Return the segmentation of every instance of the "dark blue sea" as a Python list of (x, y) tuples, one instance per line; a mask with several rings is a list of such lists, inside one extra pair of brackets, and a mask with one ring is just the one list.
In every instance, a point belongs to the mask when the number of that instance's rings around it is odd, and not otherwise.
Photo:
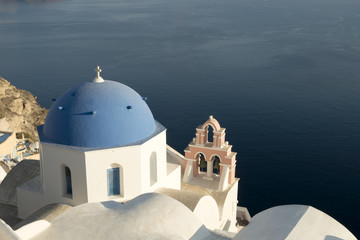
[(0, 74), (16, 86), (27, 90), (38, 96), (39, 103), (46, 108), (51, 106), (51, 100), (73, 85), (93, 78), (95, 65), (101, 65), (103, 78), (119, 81), (133, 88), (148, 99), (148, 103), (156, 119), (167, 127), (168, 143), (181, 153), (194, 136), (196, 127), (206, 121), (211, 113), (226, 129), (227, 139), (237, 153), (237, 175), (240, 179), (239, 188), (239, 205), (246, 206), (252, 215), (273, 206), (285, 204), (305, 204), (320, 209), (338, 220), (359, 238), (360, 234), (360, 11), (360, 0), (100, 0), (73, 0), (46, 2), (4, 2), (0, 0)]

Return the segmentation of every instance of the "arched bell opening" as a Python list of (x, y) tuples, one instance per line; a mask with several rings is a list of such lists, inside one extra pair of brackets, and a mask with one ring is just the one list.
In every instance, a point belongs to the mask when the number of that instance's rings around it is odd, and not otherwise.
[(216, 155), (212, 158), (213, 166), (213, 173), (219, 175), (220, 173), (220, 157)]
[(204, 154), (200, 153), (199, 152), (196, 156), (197, 161), (199, 168), (199, 172), (207, 172), (207, 162), (206, 162)]
[(207, 136), (207, 143), (212, 143), (214, 140), (214, 128), (210, 125), (209, 124), (206, 128)]

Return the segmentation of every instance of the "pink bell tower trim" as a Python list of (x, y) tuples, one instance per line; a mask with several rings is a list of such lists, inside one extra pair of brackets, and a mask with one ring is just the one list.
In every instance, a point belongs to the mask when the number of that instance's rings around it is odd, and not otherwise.
[[(208, 120), (204, 124), (197, 127), (195, 136), (196, 135), (185, 150), (185, 170), (183, 180), (184, 182), (188, 182), (193, 178), (200, 177), (200, 175), (204, 178), (210, 180), (219, 179), (219, 185), (218, 190), (224, 191), (228, 185), (235, 182), (236, 152), (232, 152), (232, 145), (229, 145), (227, 141), (225, 141), (225, 128), (222, 128), (217, 120), (210, 115)], [(212, 137), (210, 133), (210, 126), (213, 131)]]

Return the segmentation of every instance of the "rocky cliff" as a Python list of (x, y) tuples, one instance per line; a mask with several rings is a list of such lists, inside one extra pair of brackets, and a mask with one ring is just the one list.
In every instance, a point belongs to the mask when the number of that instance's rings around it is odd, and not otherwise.
[(36, 97), (29, 92), (21, 89), (18, 89), (5, 79), (0, 76), (0, 131), (7, 131), (28, 133), (32, 137), (37, 140), (38, 138), (36, 127), (40, 125), (44, 122), (47, 112), (47, 110), (39, 105), (36, 100)]

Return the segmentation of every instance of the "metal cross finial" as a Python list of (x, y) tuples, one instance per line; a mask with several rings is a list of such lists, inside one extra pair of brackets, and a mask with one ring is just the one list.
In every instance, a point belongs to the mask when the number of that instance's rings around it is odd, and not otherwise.
[(94, 78), (93, 82), (104, 82), (103, 78), (100, 76), (100, 72), (102, 71), (98, 65), (94, 70), (97, 74), (98, 75)]
[(98, 65), (95, 69), (95, 72), (97, 72), (97, 78), (100, 78), (100, 72), (102, 71)]

